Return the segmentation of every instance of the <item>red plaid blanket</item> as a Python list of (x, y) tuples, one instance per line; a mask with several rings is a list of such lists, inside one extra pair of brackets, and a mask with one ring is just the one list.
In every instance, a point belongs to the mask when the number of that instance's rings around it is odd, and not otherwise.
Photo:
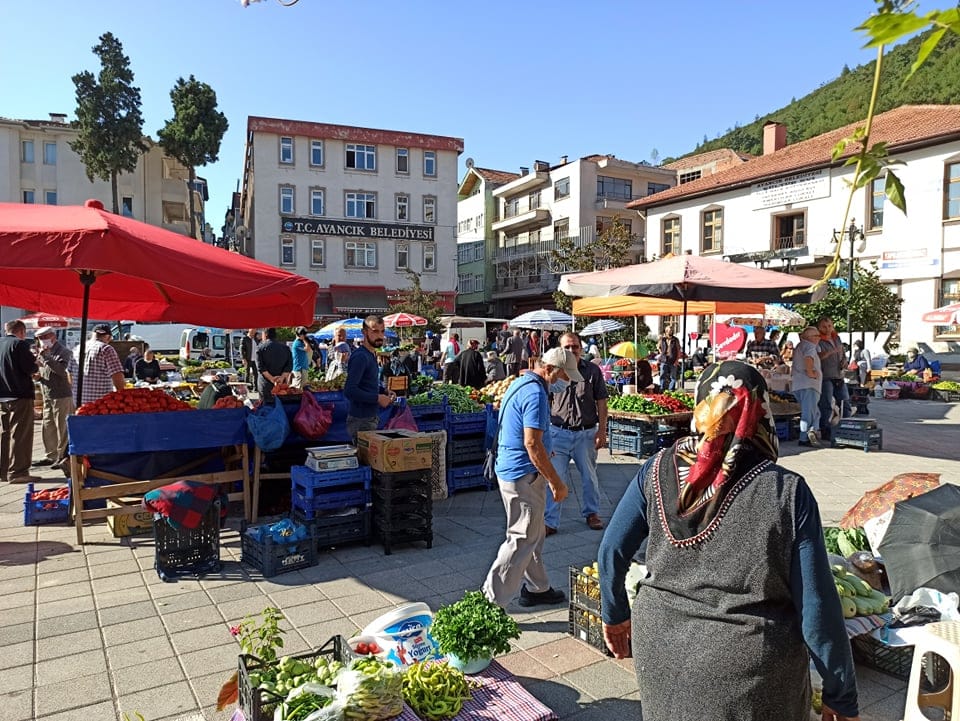
[(178, 481), (146, 493), (143, 499), (143, 505), (146, 510), (163, 515), (174, 528), (196, 529), (220, 493), (219, 486), (186, 481)]

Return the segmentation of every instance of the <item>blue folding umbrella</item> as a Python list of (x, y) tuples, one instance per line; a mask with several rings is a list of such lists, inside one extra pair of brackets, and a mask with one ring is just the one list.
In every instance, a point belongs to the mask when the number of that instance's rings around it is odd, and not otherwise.
[[(345, 319), (332, 322), (316, 331), (313, 335), (314, 339), (329, 341), (333, 339), (335, 331), (342, 326), (346, 331), (348, 340), (362, 339), (362, 331), (363, 319), (358, 317), (353, 318)], [(390, 339), (396, 339), (398, 335), (390, 329), (385, 329), (385, 336)]]

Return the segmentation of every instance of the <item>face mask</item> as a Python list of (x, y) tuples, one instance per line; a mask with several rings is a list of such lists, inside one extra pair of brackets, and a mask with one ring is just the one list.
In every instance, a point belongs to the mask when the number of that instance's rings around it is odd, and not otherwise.
[(560, 379), (558, 378), (557, 380), (550, 384), (549, 388), (550, 392), (555, 394), (562, 393), (569, 387), (570, 383), (568, 380)]
[(48, 338), (44, 338), (40, 340), (42, 345), (44, 349), (50, 349), (54, 343), (54, 339)]

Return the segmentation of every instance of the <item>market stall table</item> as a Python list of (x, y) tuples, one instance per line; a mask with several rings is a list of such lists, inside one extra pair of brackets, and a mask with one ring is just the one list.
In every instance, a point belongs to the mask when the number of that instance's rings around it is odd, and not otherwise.
[[(83, 521), (141, 513), (139, 506), (119, 504), (121, 497), (141, 496), (148, 491), (169, 484), (172, 479), (214, 484), (241, 482), (243, 491), (229, 494), (230, 500), (242, 500), (247, 521), (251, 518), (249, 461), (247, 442), (246, 408), (109, 415), (71, 416), (68, 421), (71, 482), (78, 544), (83, 544)], [(84, 508), (85, 501), (118, 500), (116, 508)]]

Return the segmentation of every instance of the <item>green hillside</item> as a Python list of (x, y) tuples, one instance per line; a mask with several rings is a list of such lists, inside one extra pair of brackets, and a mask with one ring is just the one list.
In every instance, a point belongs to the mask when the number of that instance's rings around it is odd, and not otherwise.
[[(762, 154), (762, 125), (771, 120), (787, 124), (787, 143), (795, 143), (863, 119), (866, 114), (876, 61), (851, 70), (845, 67), (838, 78), (782, 108), (766, 114), (747, 125), (730, 129), (724, 135), (700, 144), (688, 155), (723, 148), (758, 155)], [(960, 104), (960, 35), (947, 33), (936, 50), (904, 87), (903, 80), (917, 56), (918, 47), (926, 35), (919, 36), (890, 50), (885, 57), (878, 112), (883, 112), (905, 104)]]

